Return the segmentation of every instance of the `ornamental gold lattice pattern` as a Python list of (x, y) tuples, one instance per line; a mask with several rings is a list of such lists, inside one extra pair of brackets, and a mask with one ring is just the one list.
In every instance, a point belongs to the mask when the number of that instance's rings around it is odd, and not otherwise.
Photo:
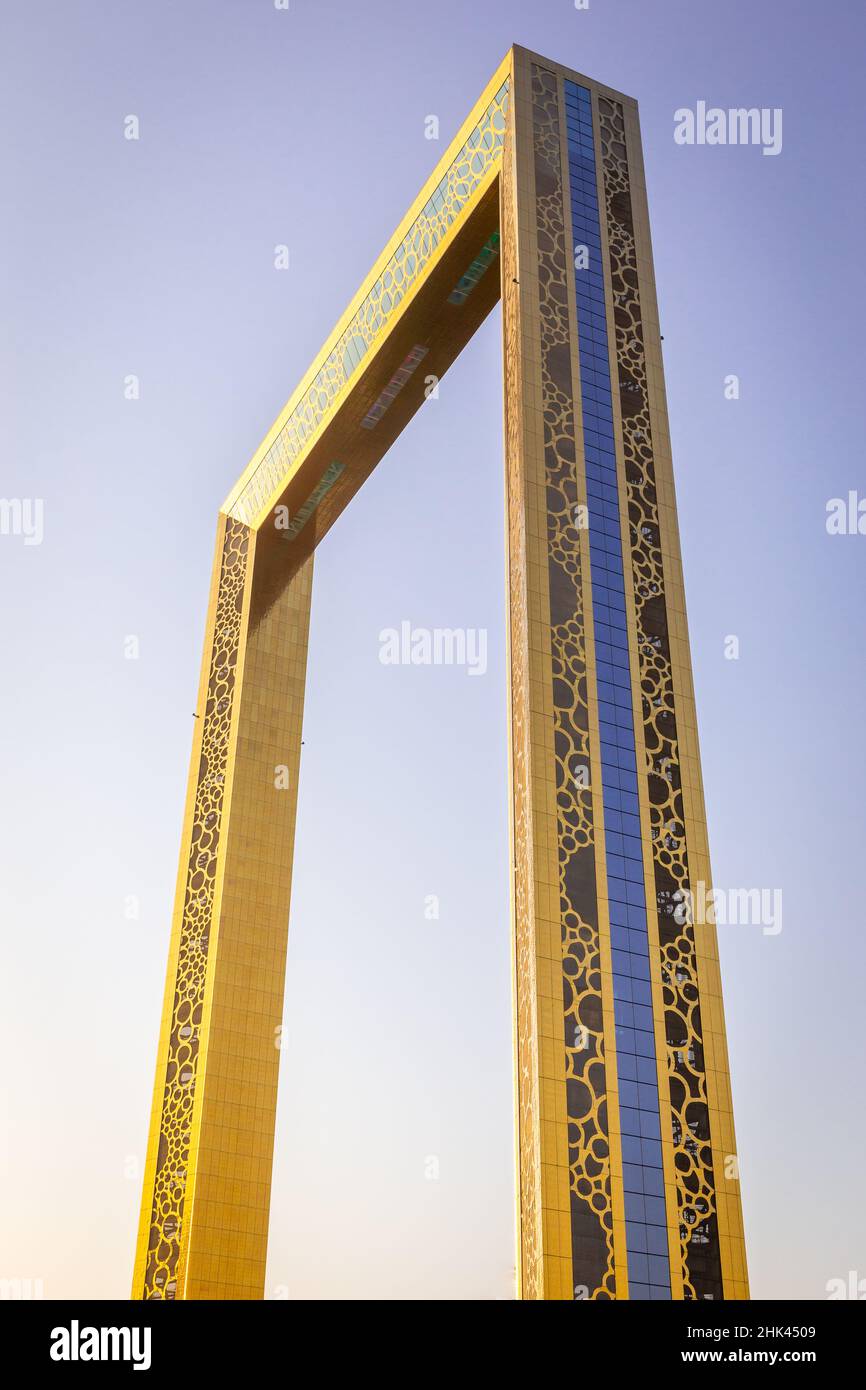
[(171, 1299), (175, 1296), (188, 1174), (191, 1131), (210, 939), (213, 922), (214, 891), (223, 811), (236, 671), (241, 629), (249, 531), (243, 524), (227, 517), (212, 640), (212, 657), (202, 724), (201, 748), (182, 916), (154, 1186), (144, 1296)]

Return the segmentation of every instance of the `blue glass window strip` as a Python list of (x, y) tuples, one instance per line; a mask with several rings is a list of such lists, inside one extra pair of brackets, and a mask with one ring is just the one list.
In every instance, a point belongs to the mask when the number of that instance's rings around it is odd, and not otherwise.
[(588, 90), (566, 80), (565, 99), (574, 246), (587, 246), (589, 267), (575, 272), (597, 676), (605, 836), (613, 968), (613, 986), (630, 1298), (637, 1299), (670, 1299), (670, 1278), (642, 850), (617, 477), (591, 98)]

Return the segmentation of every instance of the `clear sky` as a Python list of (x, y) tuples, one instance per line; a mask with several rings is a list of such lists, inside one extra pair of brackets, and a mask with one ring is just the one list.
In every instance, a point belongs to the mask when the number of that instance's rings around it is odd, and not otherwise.
[[(43, 543), (0, 535), (2, 611), (0, 1105), (0, 1277), (42, 1278), (46, 1296), (125, 1297), (129, 1288), (215, 518), (219, 505), (507, 49), (516, 41), (638, 97), (641, 108), (715, 879), (720, 886), (782, 888), (785, 917), (779, 936), (742, 926), (720, 932), (750, 1267), (755, 1297), (823, 1298), (828, 1279), (866, 1273), (863, 1161), (864, 535), (828, 536), (827, 500), (866, 491), (862, 425), (862, 5), (791, 0), (592, 0), (584, 12), (568, 0), (315, 0), (183, 0), (4, 3), (2, 7), (3, 325), (0, 418), (3, 497), (43, 499)], [(500, 318), (497, 310), (322, 545), (317, 557), (267, 1288), (294, 1296), (512, 1298), (514, 1253), (507, 856)], [(698, 103), (783, 108), (783, 152), (675, 144), (674, 111)], [(488, 630), (488, 672), (381, 665), (378, 633), (400, 623)], [(290, 247), (290, 269), (273, 268), (277, 244)], [(424, 138), (429, 114), (440, 118), (440, 143)], [(140, 140), (124, 139), (126, 116), (139, 117)], [(440, 897), (440, 920), (424, 919), (429, 894)], [(725, 399), (728, 375), (740, 377), (740, 399)], [(140, 399), (125, 399), (127, 376), (140, 378)]]

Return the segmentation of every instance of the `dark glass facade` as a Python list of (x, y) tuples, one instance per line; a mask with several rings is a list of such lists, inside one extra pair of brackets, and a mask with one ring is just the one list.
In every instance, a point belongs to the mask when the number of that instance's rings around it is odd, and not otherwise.
[(613, 985), (630, 1297), (637, 1299), (670, 1299), (670, 1279), (644, 877), (625, 599), (620, 502), (615, 453), (608, 336), (590, 91), (566, 81), (565, 94), (588, 512), (606, 855), (613, 970)]

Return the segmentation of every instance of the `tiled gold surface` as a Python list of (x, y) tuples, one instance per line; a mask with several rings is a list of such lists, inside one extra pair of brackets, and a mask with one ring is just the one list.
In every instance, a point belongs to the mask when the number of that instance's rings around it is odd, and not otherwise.
[[(250, 547), (244, 605), (243, 640), (231, 721), (230, 749), (223, 774), (209, 767), (193, 768), (190, 796), (194, 795), (202, 777), (225, 776), (225, 797), (198, 1034), (200, 1038), (193, 1080), (186, 1087), (184, 1174), (176, 1173), (186, 1195), (179, 1213), (179, 1258), (171, 1271), (178, 1298), (261, 1298), (263, 1292), (278, 1068), (312, 571), (311, 559), (276, 590), (264, 565), (257, 571), (254, 535)], [(159, 1249), (162, 1242), (161, 1213), (147, 1197), (160, 1173), (164, 1151), (155, 1105), (134, 1287), (135, 1296), (163, 1297), (166, 1293), (148, 1277), (147, 1247)], [(174, 1089), (164, 1030), (157, 1070), (157, 1093), (163, 1083), (167, 1105)], [(188, 920), (183, 911), (175, 924), (168, 977), (176, 970), (176, 940), (184, 938)], [(187, 841), (196, 833), (195, 817), (184, 830)], [(239, 525), (223, 517), (219, 527)]]
[[(510, 840), (513, 880), (511, 897), (516, 1119), (517, 1252), (518, 1288), (523, 1298), (543, 1298), (542, 1190), (537, 979), (535, 943), (534, 809), (529, 786), (532, 754), (530, 692), (529, 608), (526, 578), (530, 540), (527, 533), (527, 483), (525, 463), (525, 411), (522, 345), (524, 329), (523, 293), (520, 287), (518, 246), (526, 236), (526, 216), (517, 189), (526, 179), (525, 157), (518, 171), (516, 132), (511, 120), (507, 134), (500, 191), (502, 244), (504, 412), (508, 609)], [(525, 137), (524, 122), (520, 119), (521, 143)]]

